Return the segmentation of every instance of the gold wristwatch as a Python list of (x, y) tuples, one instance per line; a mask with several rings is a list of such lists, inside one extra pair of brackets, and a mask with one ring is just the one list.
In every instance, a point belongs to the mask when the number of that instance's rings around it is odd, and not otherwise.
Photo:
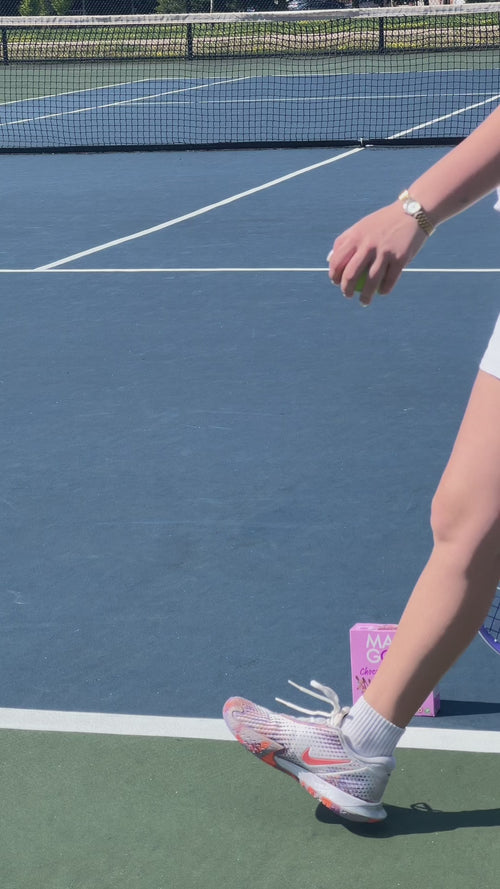
[(429, 219), (426, 213), (419, 202), (411, 196), (407, 190), (405, 190), (397, 197), (402, 203), (404, 212), (413, 217), (424, 232), (429, 236), (433, 234), (435, 230), (435, 228)]

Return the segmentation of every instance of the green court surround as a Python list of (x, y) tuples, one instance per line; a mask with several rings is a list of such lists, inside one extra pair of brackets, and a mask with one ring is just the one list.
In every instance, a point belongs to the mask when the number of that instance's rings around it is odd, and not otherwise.
[(385, 887), (411, 889), (430, 886), (470, 889), (479, 878), (485, 888), (498, 885), (500, 809), (494, 777), (498, 768), (498, 756), (404, 750), (398, 752), (398, 765), (387, 792), (388, 821), (375, 826), (343, 823), (284, 776), (265, 768), (234, 743), (51, 733), (4, 731), (0, 733), (3, 799), (1, 819), (2, 850), (2, 889), (204, 889), (277, 889)]

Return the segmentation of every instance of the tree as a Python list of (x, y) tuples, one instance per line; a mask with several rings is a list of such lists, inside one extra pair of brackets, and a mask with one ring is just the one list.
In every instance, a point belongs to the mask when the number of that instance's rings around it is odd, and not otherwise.
[(74, 4), (74, 0), (21, 0), (19, 7), (19, 14), (22, 16), (36, 16), (65, 15), (70, 13)]
[(59, 16), (67, 15), (71, 12), (73, 5), (73, 0), (51, 0), (51, 5), (55, 14)]
[(210, 11), (210, 0), (158, 0), (156, 7), (155, 12), (159, 14), (183, 13), (190, 12), (206, 12)]
[(21, 0), (19, 8), (19, 14), (22, 16), (43, 16), (50, 15), (52, 11), (48, 0)]

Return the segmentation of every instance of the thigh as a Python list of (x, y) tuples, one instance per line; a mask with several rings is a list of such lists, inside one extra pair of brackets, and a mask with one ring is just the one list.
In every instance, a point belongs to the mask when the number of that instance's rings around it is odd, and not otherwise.
[(435, 498), (446, 503), (448, 512), (453, 516), (452, 522), (475, 528), (476, 533), (482, 535), (498, 525), (500, 518), (500, 379), (483, 370), (479, 371), (449, 460)]

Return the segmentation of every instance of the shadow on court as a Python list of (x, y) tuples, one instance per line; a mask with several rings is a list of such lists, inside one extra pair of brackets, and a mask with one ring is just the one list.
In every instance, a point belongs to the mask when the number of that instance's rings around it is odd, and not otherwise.
[(474, 716), (500, 713), (500, 703), (490, 702), (483, 702), (456, 700), (441, 700), (439, 715), (441, 719), (448, 717), (470, 716)]
[(342, 821), (331, 811), (321, 804), (317, 808), (316, 815), (317, 820), (324, 824), (344, 824), (351, 833), (358, 836), (385, 839), (406, 835), (429, 834), (453, 831), (466, 828), (488, 828), (500, 826), (500, 808), (496, 808), (480, 810), (444, 811), (436, 810), (425, 802), (413, 803), (409, 808), (391, 805), (386, 806), (388, 816), (387, 820), (377, 825)]

